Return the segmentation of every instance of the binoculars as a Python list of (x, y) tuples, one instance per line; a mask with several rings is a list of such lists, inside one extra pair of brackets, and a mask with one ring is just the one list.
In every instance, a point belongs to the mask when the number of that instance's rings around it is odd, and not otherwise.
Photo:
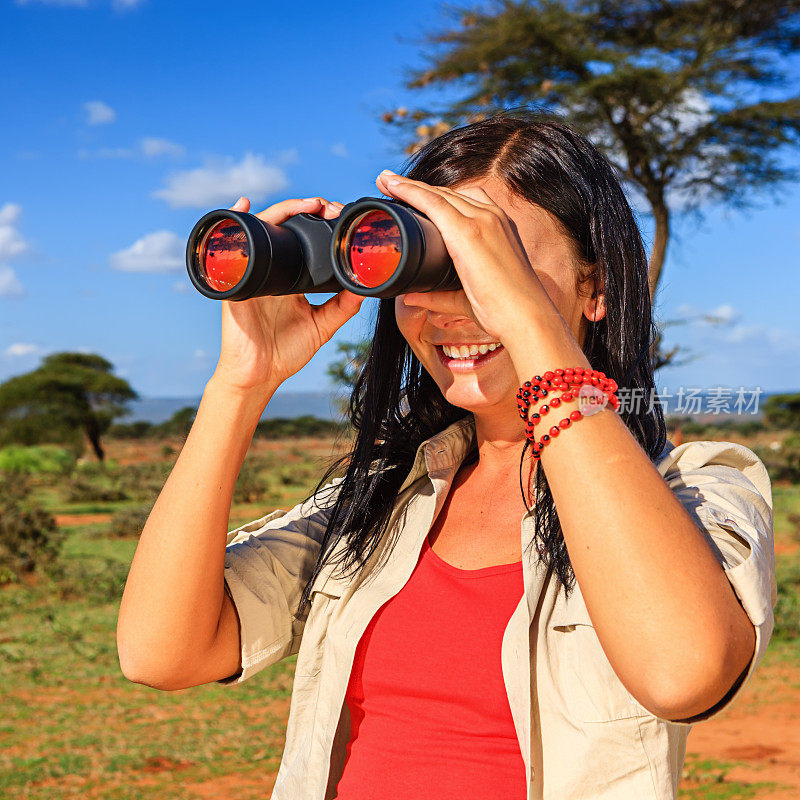
[(309, 293), (335, 293), (343, 289), (368, 297), (391, 298), (406, 292), (458, 289), (461, 284), (439, 231), (425, 215), (401, 200), (364, 197), (345, 205), (337, 219), (326, 220), (314, 214), (300, 213), (275, 226), (251, 214), (223, 209), (211, 211), (202, 217), (192, 229), (187, 245), (186, 260), (189, 276), (196, 289), (209, 298), (223, 300), (243, 300), (255, 297)]

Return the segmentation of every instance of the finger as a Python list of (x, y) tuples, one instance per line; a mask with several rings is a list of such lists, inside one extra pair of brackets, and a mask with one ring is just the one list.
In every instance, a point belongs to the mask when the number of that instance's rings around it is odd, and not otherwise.
[(366, 296), (356, 294), (344, 289), (324, 303), (318, 305), (310, 304), (314, 321), (318, 329), (322, 344), (326, 343), (341, 326), (358, 312)]
[(248, 212), (250, 208), (250, 202), (248, 198), (244, 197), (240, 197), (234, 204), (230, 209), (242, 212)]
[(396, 185), (389, 185), (388, 181), (394, 176), (381, 175), (376, 181), (377, 186), (383, 183), (385, 193), (407, 202), (413, 207), (425, 214), (444, 235), (447, 230), (454, 230), (463, 223), (465, 217), (473, 217), (476, 211), (475, 207), (468, 208), (466, 198), (459, 200), (442, 192), (433, 191), (434, 187), (408, 179), (400, 179)]
[(454, 187), (437, 187), (447, 191), (452, 191), (459, 195), (471, 198), (478, 205), (482, 207), (499, 208), (496, 204), (481, 186), (456, 186)]
[[(488, 204), (447, 187), (439, 187), (392, 174), (381, 173), (376, 181), (377, 186), (387, 194), (391, 194), (409, 202), (421, 211), (427, 213), (412, 197), (416, 198), (420, 202), (425, 202), (426, 196), (437, 196), (445, 199), (464, 216), (474, 217), (477, 211), (497, 209), (493, 203)], [(389, 185), (388, 180), (399, 179), (399, 184)], [(436, 203), (432, 198), (429, 202)], [(398, 191), (405, 194), (397, 194)]]
[(255, 214), (256, 217), (274, 225), (279, 225), (294, 215), (301, 213), (321, 213), (325, 205), (323, 199), (319, 197), (313, 197), (301, 199), (289, 199), (276, 203), (259, 213)]
[(325, 205), (323, 213), (323, 217), (326, 219), (334, 219), (338, 217), (343, 207), (343, 204), (335, 201), (323, 200)]

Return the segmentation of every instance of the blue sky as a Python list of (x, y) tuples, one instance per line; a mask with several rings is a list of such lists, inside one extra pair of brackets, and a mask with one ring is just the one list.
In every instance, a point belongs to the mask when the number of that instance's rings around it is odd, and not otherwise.
[[(380, 120), (381, 112), (402, 105), (413, 107), (432, 99), (402, 89), (406, 69), (422, 65), (420, 38), (446, 21), (438, 4), (423, 0), (373, 3), (271, 3), (165, 2), (161, 0), (3, 0), (0, 10), (6, 122), (0, 130), (0, 380), (34, 368), (45, 353), (84, 349), (105, 355), (142, 396), (198, 396), (213, 371), (219, 348), (219, 304), (190, 289), (181, 252), (193, 223), (209, 209), (232, 204), (241, 193), (250, 197), (257, 211), (280, 199), (318, 194), (343, 202), (378, 193), (373, 181), (380, 169), (401, 167), (404, 142)], [(704, 224), (677, 222), (657, 300), (657, 314), (662, 320), (714, 312), (726, 322), (713, 326), (699, 320), (668, 329), (667, 343), (684, 345), (700, 358), (659, 372), (658, 387), (759, 387), (768, 392), (798, 389), (800, 382), (800, 326), (797, 321), (800, 256), (800, 186), (788, 186), (779, 205), (764, 195), (761, 208), (741, 212), (710, 208)], [(329, 389), (325, 371), (338, 343), (367, 335), (377, 301), (369, 301), (285, 388), (294, 390)], [(645, 215), (640, 220), (648, 247), (653, 235)], [(310, 295), (311, 302), (320, 303), (330, 295)]]

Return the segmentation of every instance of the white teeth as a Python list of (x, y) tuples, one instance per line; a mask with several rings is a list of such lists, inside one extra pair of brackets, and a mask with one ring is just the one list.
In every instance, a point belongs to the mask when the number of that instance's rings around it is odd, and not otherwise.
[(502, 345), (499, 342), (488, 345), (470, 345), (454, 346), (442, 345), (443, 351), (447, 357), (451, 358), (462, 359), (471, 358), (479, 354), (484, 354), (493, 351)]

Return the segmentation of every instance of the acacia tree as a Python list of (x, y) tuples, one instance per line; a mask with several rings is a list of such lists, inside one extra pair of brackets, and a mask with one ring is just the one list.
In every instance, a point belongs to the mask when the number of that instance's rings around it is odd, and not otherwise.
[(104, 358), (96, 354), (61, 352), (46, 356), (38, 369), (11, 378), (0, 385), (0, 443), (16, 442), (33, 445), (40, 442), (73, 441), (85, 433), (99, 461), (104, 459), (104, 453), (100, 438), (108, 429), (115, 418), (127, 413), (124, 403), (128, 400), (137, 399), (138, 395), (123, 378), (112, 375), (113, 365)]
[(671, 209), (699, 214), (702, 206), (715, 200), (741, 209), (752, 203), (757, 189), (774, 189), (799, 174), (781, 161), (781, 147), (800, 143), (800, 95), (774, 97), (774, 91), (789, 85), (784, 57), (797, 52), (800, 44), (800, 0), (502, 0), (486, 10), (447, 7), (456, 27), (428, 36), (428, 67), (412, 71), (406, 87), (452, 89), (461, 99), (434, 107), (385, 111), (384, 122), (415, 129), (406, 153), (412, 153), (430, 139), (462, 123), (478, 120), (509, 107), (532, 106), (558, 114), (589, 138), (612, 163), (621, 179), (646, 199), (655, 221), (655, 235), (649, 262), (650, 297), (654, 302), (671, 231)]
[(362, 370), (368, 356), (371, 344), (371, 340), (363, 340), (357, 343), (345, 342), (337, 343), (337, 351), (343, 356), (338, 360), (329, 364), (326, 371), (336, 386), (346, 392), (346, 395), (336, 400), (340, 412), (343, 416), (347, 416), (349, 407), (349, 397)]

